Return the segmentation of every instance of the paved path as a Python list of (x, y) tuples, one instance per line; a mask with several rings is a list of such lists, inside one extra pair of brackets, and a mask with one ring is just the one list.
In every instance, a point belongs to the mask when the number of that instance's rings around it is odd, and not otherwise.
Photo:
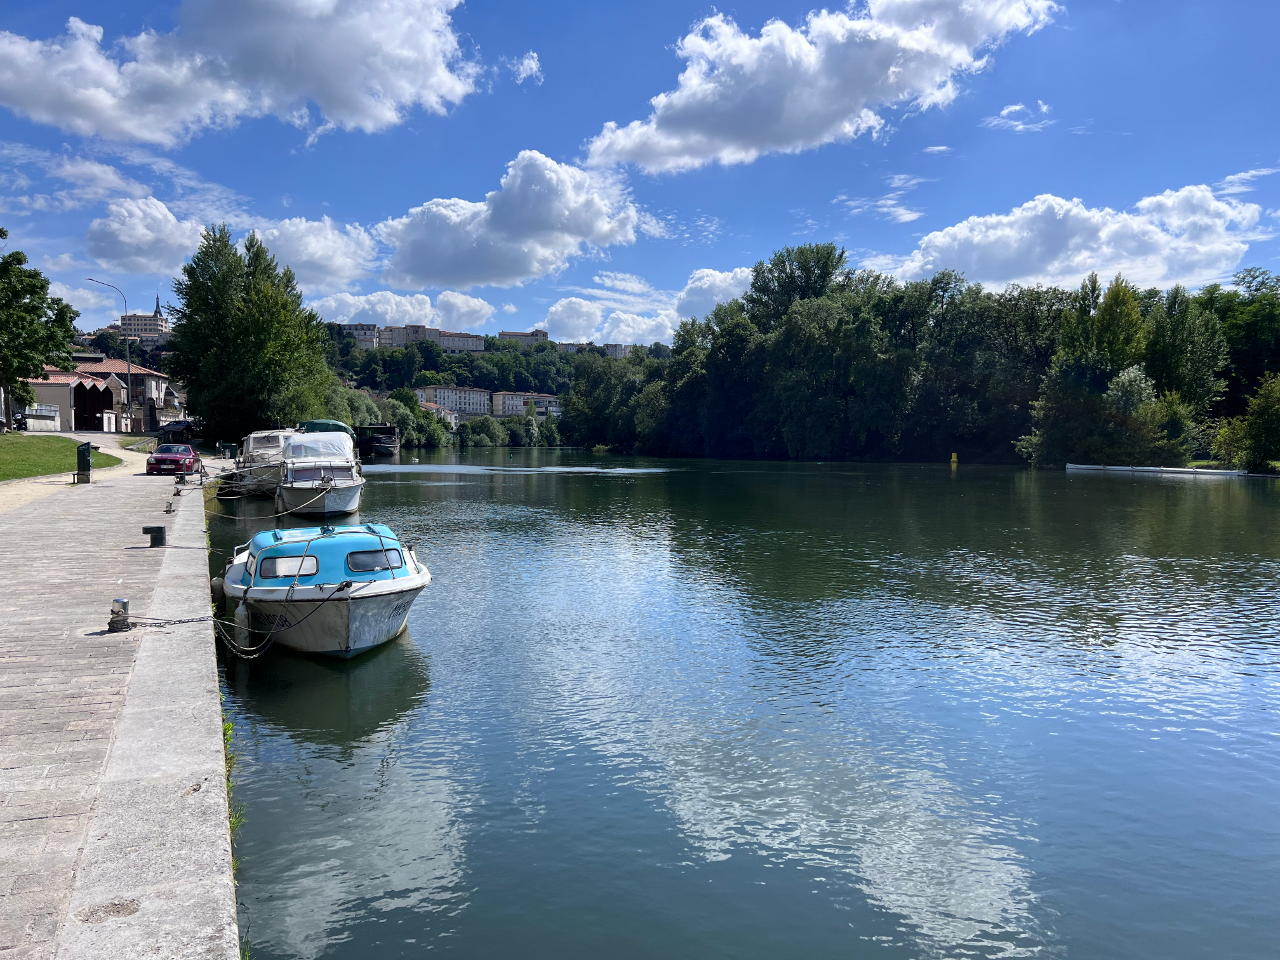
[[(210, 625), (110, 634), (105, 629), (112, 597), (127, 597), (135, 615), (198, 616), (209, 612), (202, 499), (198, 493), (178, 500), (179, 513), (162, 512), (175, 491), (171, 479), (139, 475), (140, 458), (133, 454), (124, 466), (96, 472), (94, 484), (76, 487), (28, 480), (39, 496), (0, 513), (0, 734), (0, 960), (73, 956), (235, 956), (234, 906), (225, 833), (225, 789), (220, 774), (221, 747)], [(199, 952), (189, 950), (181, 928), (175, 946), (137, 951), (110, 942), (129, 930), (128, 916), (181, 924), (151, 905), (144, 877), (126, 874), (160, 846), (198, 842), (181, 823), (168, 836), (161, 817), (147, 818), (148, 805), (171, 804), (175, 776), (199, 806), (165, 817), (203, 817), (208, 856), (187, 857), (183, 849), (166, 849), (169, 858), (208, 866), (225, 891), (200, 895), (215, 903), (222, 929), (230, 910), (230, 954), (227, 929), (205, 930)], [(189, 740), (187, 754), (155, 759), (165, 735), (155, 729), (156, 709), (181, 711), (174, 737)], [(162, 523), (169, 527), (171, 548), (150, 550), (140, 528)], [(165, 875), (162, 864), (149, 867), (152, 882)], [(177, 671), (167, 689), (157, 671)], [(122, 866), (104, 872), (104, 855)], [(116, 887), (131, 895), (108, 898)]]

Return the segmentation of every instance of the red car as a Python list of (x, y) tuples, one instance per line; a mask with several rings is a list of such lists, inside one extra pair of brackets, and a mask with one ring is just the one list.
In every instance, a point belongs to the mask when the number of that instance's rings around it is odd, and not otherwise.
[(147, 475), (166, 474), (190, 474), (202, 472), (202, 464), (199, 454), (189, 444), (162, 444), (148, 457), (146, 471)]

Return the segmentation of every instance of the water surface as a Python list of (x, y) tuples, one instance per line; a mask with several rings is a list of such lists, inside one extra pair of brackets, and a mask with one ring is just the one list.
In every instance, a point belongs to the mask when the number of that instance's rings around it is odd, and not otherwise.
[[(274, 650), (255, 662), (223, 662), (227, 709), (237, 728), (241, 920), (257, 958), (414, 957), (433, 950), (461, 958), (960, 957), (1202, 958), (1275, 956), (1280, 937), (1280, 674), (1276, 601), (1278, 488), (1268, 480), (1086, 476), (1012, 469), (631, 460), (547, 451), (496, 451), (370, 467), (361, 521), (386, 522), (416, 544), (436, 578), (414, 606), (407, 636), (351, 663), (316, 660)], [(210, 524), (215, 553), (249, 539), (271, 507), (242, 500)]]

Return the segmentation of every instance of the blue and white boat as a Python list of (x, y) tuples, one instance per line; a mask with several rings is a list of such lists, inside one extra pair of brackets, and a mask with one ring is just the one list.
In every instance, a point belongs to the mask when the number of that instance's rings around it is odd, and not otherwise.
[(349, 658), (394, 638), (404, 629), (412, 603), (432, 579), (428, 570), (386, 525), (367, 524), (356, 526), (328, 526), (264, 531), (236, 549), (224, 577), (223, 589), (229, 605), (234, 604), (236, 646), (248, 649), (259, 648), (270, 639), (298, 651)]

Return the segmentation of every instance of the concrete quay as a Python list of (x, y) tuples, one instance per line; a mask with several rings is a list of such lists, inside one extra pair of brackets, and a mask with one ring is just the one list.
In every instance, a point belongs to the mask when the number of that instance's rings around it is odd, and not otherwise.
[[(172, 480), (141, 475), (143, 456), (111, 448), (113, 437), (85, 435), (126, 460), (125, 465), (96, 472), (93, 485), (72, 487), (62, 478), (36, 478), (0, 487), (0, 714), (0, 960), (108, 958), (237, 958), (239, 953), (214, 640), (209, 622), (109, 633), (105, 629), (112, 598), (127, 597), (132, 615), (174, 620), (208, 616), (210, 612), (203, 499), (198, 486), (176, 499)], [(164, 524), (169, 546), (151, 549), (141, 527)], [(171, 499), (176, 513), (163, 513)]]

